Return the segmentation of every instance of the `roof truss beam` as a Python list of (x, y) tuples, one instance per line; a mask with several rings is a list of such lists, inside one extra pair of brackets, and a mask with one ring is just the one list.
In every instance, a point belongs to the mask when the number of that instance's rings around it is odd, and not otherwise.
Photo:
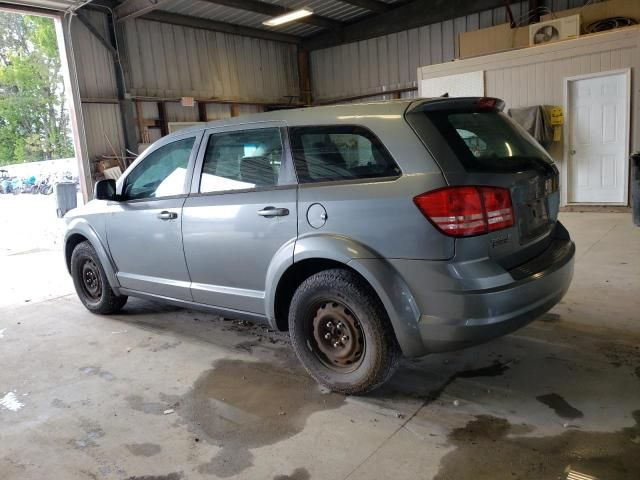
[(118, 22), (138, 17), (159, 9), (175, 0), (126, 0), (116, 7), (115, 11)]
[[(203, 0), (208, 2), (233, 8), (240, 10), (248, 11), (274, 17), (289, 13), (296, 10), (257, 0)], [(343, 24), (341, 22), (325, 17), (314, 14), (310, 16), (296, 20), (294, 22), (304, 23), (333, 30), (341, 28)]]
[(379, 0), (338, 0), (342, 3), (346, 3), (352, 5), (377, 13), (383, 13), (388, 11), (392, 9), (392, 6), (389, 4)]
[(383, 14), (372, 15), (348, 24), (338, 31), (322, 32), (303, 42), (305, 48), (312, 50), (368, 39), (460, 17), (503, 6), (505, 5), (505, 0), (432, 0), (428, 2), (423, 0), (413, 0), (392, 8), (387, 12)]
[(193, 28), (198, 28), (213, 31), (255, 38), (297, 44), (301, 43), (301, 38), (291, 35), (259, 29), (233, 24), (202, 18), (176, 14), (170, 12), (160, 11), (154, 11), (140, 17), (140, 19), (147, 20)]

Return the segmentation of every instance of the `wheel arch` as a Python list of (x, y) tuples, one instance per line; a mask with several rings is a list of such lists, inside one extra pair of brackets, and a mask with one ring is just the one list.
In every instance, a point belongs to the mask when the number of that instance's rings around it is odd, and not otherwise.
[(327, 235), (299, 239), (295, 244), (293, 262), (278, 269), (279, 275), (271, 278), (268, 284), (273, 286), (266, 292), (267, 316), (272, 327), (279, 330), (287, 330), (289, 308), (294, 292), (301, 283), (315, 273), (332, 268), (343, 268), (354, 272), (368, 284), (380, 300), (385, 309), (404, 355), (409, 356), (417, 356), (423, 354), (424, 346), (418, 332), (419, 311), (410, 289), (392, 265), (365, 246), (345, 237)]
[(96, 252), (104, 270), (110, 285), (116, 292), (120, 285), (117, 279), (115, 266), (105, 247), (101, 241), (98, 235), (88, 222), (83, 219), (75, 219), (69, 226), (64, 241), (64, 249), (65, 262), (68, 271), (71, 275), (71, 257), (76, 246), (84, 241), (88, 241), (92, 246)]

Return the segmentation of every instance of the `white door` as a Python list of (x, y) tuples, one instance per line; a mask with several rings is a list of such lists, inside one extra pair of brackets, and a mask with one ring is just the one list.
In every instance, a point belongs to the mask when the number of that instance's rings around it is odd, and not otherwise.
[(614, 74), (570, 81), (568, 87), (569, 112), (568, 153), (568, 199), (570, 203), (627, 203), (625, 184), (627, 176), (628, 134), (629, 130), (627, 74), (622, 72)]

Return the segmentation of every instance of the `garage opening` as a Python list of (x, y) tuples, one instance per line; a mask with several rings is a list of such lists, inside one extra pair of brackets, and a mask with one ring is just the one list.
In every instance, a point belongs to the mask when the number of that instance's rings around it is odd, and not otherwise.
[(0, 253), (4, 271), (16, 272), (0, 283), (3, 290), (2, 299), (13, 299), (16, 286), (24, 283), (15, 278), (26, 276), (25, 283), (38, 283), (33, 273), (54, 265), (59, 256), (55, 246), (60, 243), (64, 222), (60, 217), (80, 201), (78, 171), (70, 113), (68, 85), (64, 80), (66, 66), (60, 54), (55, 17), (17, 11), (0, 10), (0, 213)]

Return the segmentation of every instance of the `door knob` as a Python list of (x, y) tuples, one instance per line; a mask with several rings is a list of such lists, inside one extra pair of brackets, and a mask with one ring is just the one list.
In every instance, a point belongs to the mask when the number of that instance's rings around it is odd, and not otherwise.
[(576, 150), (574, 149), (570, 149), (569, 152), (570, 155), (574, 155), (576, 154)]
[(166, 211), (161, 211), (156, 217), (162, 220), (167, 220), (176, 219), (178, 216), (178, 214), (174, 212)]

